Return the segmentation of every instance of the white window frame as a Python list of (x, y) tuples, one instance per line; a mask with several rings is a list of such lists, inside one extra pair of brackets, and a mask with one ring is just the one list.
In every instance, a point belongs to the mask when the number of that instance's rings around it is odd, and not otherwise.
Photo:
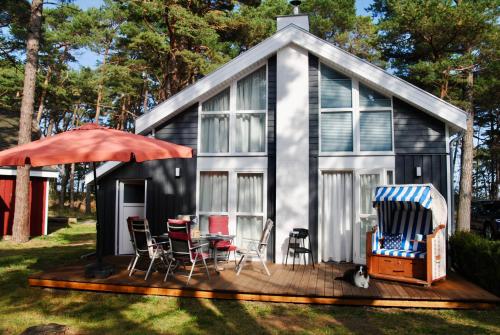
[[(268, 150), (268, 136), (267, 132), (268, 126), (268, 112), (269, 90), (268, 92), (269, 73), (267, 63), (264, 63), (254, 69), (250, 72), (243, 75), (229, 84), (229, 102), (230, 110), (228, 111), (207, 112), (202, 110), (203, 103), (204, 103), (228, 88), (228, 85), (219, 90), (202, 101), (199, 102), (198, 107), (198, 156), (267, 156)], [(264, 131), (264, 151), (260, 152), (235, 152), (236, 126), (236, 117), (240, 114), (265, 114)], [(211, 115), (209, 114), (216, 115), (224, 114), (229, 115), (229, 139), (228, 152), (224, 153), (209, 153), (201, 151), (202, 146), (201, 141), (202, 137), (201, 135), (202, 123), (201, 125), (202, 115)], [(266, 85), (265, 83), (266, 100), (265, 105), (266, 109), (262, 110), (237, 110), (237, 84), (239, 80), (243, 79), (262, 68), (265, 67), (266, 73)]]
[[(318, 103), (319, 109), (319, 156), (371, 156), (394, 155), (394, 126), (393, 97), (385, 94), (391, 101), (391, 107), (361, 107), (359, 99), (359, 87), (360, 81), (354, 78), (349, 76), (331, 65), (321, 62), (318, 70), (319, 74), (318, 93), (319, 99)], [(360, 113), (367, 111), (391, 111), (391, 139), (392, 149), (389, 151), (361, 151), (360, 144)], [(337, 112), (352, 112), (353, 138), (353, 151), (338, 151), (334, 152), (328, 151), (322, 151), (322, 135), (321, 131), (322, 115), (324, 113), (334, 113)], [(347, 76), (351, 79), (352, 93), (351, 98), (352, 100), (351, 107), (339, 108), (321, 108), (321, 68), (323, 65)], [(369, 85), (364, 82), (360, 82), (364, 85), (377, 91)]]
[[(237, 216), (262, 216), (262, 229), (263, 229), (267, 215), (267, 169), (259, 168), (238, 168), (226, 169), (213, 167), (215, 168), (205, 168), (197, 170), (196, 191), (196, 214), (199, 219), (200, 216), (217, 215), (227, 215), (229, 218), (229, 233), (232, 235), (236, 235), (237, 227)], [(213, 172), (228, 173), (228, 204), (226, 212), (210, 212), (200, 211), (200, 187), (201, 173), (205, 172)], [(262, 212), (256, 213), (242, 212), (238, 212), (237, 207), (237, 196), (238, 188), (237, 178), (238, 174), (263, 174), (263, 197)], [(200, 218), (199, 220), (200, 224), (201, 224)]]

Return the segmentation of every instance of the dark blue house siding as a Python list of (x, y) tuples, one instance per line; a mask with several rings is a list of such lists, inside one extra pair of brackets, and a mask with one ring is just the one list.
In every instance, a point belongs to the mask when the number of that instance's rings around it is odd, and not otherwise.
[[(319, 81), (318, 77), (319, 73), (319, 61), (317, 57), (309, 53), (309, 229), (313, 250), (317, 250), (318, 242), (318, 237), (319, 217), (318, 212), (319, 208), (318, 197), (318, 182), (319, 164), (318, 160), (319, 148)], [(314, 259), (318, 261), (317, 254)]]
[[(396, 183), (406, 184), (413, 183), (431, 183), (440, 191), (443, 196), (447, 197), (447, 178), (446, 141), (445, 124), (439, 120), (398, 99), (394, 99), (394, 121), (395, 166)], [(421, 166), (422, 174), (419, 178), (416, 175), (416, 168)]]
[[(268, 175), (267, 212), (267, 216), (275, 222), (276, 204), (276, 79), (277, 75), (276, 56), (273, 56), (268, 59), (268, 117), (267, 141), (268, 151)], [(269, 239), (269, 244), (267, 250), (267, 255), (268, 259), (275, 261), (274, 249), (275, 241), (275, 227), (273, 227), (272, 233)]]
[[(168, 218), (172, 218), (179, 214), (196, 214), (196, 158), (190, 159), (174, 159), (151, 161), (140, 163), (127, 163), (104, 177), (100, 181), (99, 201), (100, 207), (99, 219), (104, 223), (105, 249), (105, 254), (113, 254), (116, 241), (115, 223), (116, 209), (116, 180), (136, 179), (147, 180), (147, 201), (146, 215), (153, 234), (157, 235), (166, 231), (165, 223)], [(191, 147), (196, 150), (197, 141), (198, 104), (195, 104), (155, 129), (155, 138)], [(175, 177), (175, 168), (180, 168), (180, 177)]]

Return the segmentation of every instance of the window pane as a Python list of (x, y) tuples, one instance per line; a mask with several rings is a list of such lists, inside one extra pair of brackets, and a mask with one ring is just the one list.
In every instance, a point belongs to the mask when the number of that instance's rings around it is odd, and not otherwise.
[(321, 152), (332, 152), (353, 151), (353, 137), (352, 114), (351, 112), (334, 112), (330, 113), (321, 113)]
[(236, 119), (235, 152), (265, 152), (265, 114), (259, 113), (261, 114), (237, 114)]
[(125, 183), (124, 186), (124, 203), (144, 203), (145, 193), (145, 184), (143, 183)]
[(266, 110), (266, 68), (265, 66), (254, 72), (248, 76), (238, 81), (237, 86), (237, 110)]
[(200, 195), (199, 204), (201, 212), (209, 212), (214, 213), (227, 212), (228, 208), (228, 172), (200, 172)]
[(360, 151), (392, 151), (392, 127), (391, 112), (387, 111), (377, 111), (373, 112), (360, 112)]
[(333, 108), (352, 107), (352, 86), (351, 79), (339, 73), (328, 67), (321, 65), (321, 108)]
[(360, 83), (359, 86), (359, 91), (360, 107), (391, 107), (391, 99), (375, 91)]
[(237, 179), (238, 192), (237, 195), (237, 208), (238, 212), (253, 213), (259, 213), (263, 211), (263, 174), (246, 174), (238, 174)]
[(263, 218), (258, 216), (237, 216), (237, 228), (235, 241), (236, 245), (242, 248), (248, 248), (250, 244), (256, 244), (259, 242), (262, 232)]
[(379, 174), (361, 174), (360, 177), (360, 214), (374, 214), (376, 213), (372, 205), (373, 200), (375, 195), (375, 187), (380, 184), (380, 178)]
[(202, 105), (202, 110), (205, 111), (229, 111), (230, 107), (229, 100), (230, 95), (229, 92), (229, 88), (228, 88), (223, 91), (205, 102)]
[(229, 116), (226, 114), (222, 114), (218, 115), (202, 115), (201, 122), (201, 152), (206, 153), (223, 153), (228, 152), (229, 144)]

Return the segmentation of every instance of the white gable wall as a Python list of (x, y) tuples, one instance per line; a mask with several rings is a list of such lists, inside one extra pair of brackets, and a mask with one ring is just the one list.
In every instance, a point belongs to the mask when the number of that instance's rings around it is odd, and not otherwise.
[(308, 64), (308, 51), (295, 45), (290, 45), (278, 51), (277, 56), (277, 92), (276, 123), (276, 241), (276, 261), (281, 262), (286, 252), (289, 231), (297, 227), (307, 227), (309, 219), (309, 199), (308, 195), (309, 165), (309, 119)]

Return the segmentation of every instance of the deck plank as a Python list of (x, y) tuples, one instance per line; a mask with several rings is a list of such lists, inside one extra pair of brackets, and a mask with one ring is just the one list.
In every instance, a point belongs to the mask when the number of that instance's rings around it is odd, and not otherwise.
[(110, 257), (107, 261), (117, 265), (118, 272), (107, 279), (84, 278), (84, 263), (80, 262), (30, 276), (29, 283), (34, 286), (62, 288), (109, 292), (209, 298), (285, 302), (356, 305), (410, 307), (455, 308), (489, 308), (500, 303), (499, 298), (471, 283), (456, 274), (451, 273), (446, 280), (438, 282), (430, 287), (424, 287), (410, 284), (371, 279), (369, 289), (357, 288), (347, 282), (334, 278), (341, 277), (353, 264), (320, 263), (313, 269), (311, 265), (298, 265), (293, 271), (291, 266), (285, 266), (278, 264), (268, 264), (272, 276), (267, 276), (260, 263), (248, 263), (238, 277), (234, 270), (234, 263), (225, 263), (225, 270), (216, 275), (213, 266), (210, 267), (211, 280), (208, 280), (203, 268), (197, 269), (187, 288), (185, 284), (186, 280), (177, 270), (175, 277), (170, 276), (167, 282), (163, 282), (164, 273), (153, 273), (148, 281), (144, 281), (144, 272), (137, 272), (129, 277), (126, 268), (129, 258), (125, 257)]

